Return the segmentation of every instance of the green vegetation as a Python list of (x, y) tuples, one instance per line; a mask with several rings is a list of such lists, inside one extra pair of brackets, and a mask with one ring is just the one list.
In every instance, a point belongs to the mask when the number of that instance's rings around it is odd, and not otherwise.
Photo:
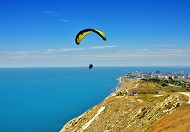
[(180, 88), (186, 88), (186, 90), (190, 91), (189, 90), (186, 84), (187, 84), (186, 82), (178, 80), (174, 80), (170, 78), (171, 79), (166, 80), (166, 79), (150, 78), (146, 78), (148, 79), (141, 79), (143, 83), (149, 83), (147, 82), (152, 83), (153, 83), (157, 85), (158, 85), (158, 87), (166, 88), (170, 88), (174, 90), (175, 91), (169, 90), (173, 92), (178, 91), (179, 91), (179, 89), (177, 90), (172, 88), (177, 88), (177, 87), (181, 89), (180, 90), (184, 91)]
[[(148, 103), (151, 102), (155, 101), (157, 98), (157, 97), (176, 92), (189, 92), (190, 90), (190, 88), (184, 86), (185, 82), (184, 82), (177, 80), (171, 80), (162, 79), (162, 80), (155, 78), (150, 78), (146, 79), (141, 79), (139, 82), (139, 87), (137, 88), (132, 88), (128, 91), (131, 93), (134, 93), (134, 91), (138, 91), (138, 94), (137, 99), (143, 100), (143, 101)], [(129, 94), (128, 94), (129, 96), (131, 95)]]
[(138, 94), (138, 99), (143, 100), (143, 101), (148, 103), (151, 102), (155, 101), (157, 98), (158, 97), (156, 97), (152, 94), (140, 94), (139, 96)]

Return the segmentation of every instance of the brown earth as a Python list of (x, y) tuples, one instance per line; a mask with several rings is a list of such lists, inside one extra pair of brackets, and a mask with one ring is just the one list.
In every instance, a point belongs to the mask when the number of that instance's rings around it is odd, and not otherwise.
[(162, 87), (155, 83), (151, 82), (144, 82), (140, 79), (126, 80), (122, 77), (122, 82), (115, 92), (109, 96), (101, 103), (95, 106), (83, 114), (76, 118), (68, 122), (63, 128), (60, 132), (135, 132), (161, 132), (165, 131), (170, 132), (170, 131), (175, 132), (187, 132), (190, 128), (190, 110), (189, 97), (179, 92), (187, 92), (187, 89), (172, 87)]

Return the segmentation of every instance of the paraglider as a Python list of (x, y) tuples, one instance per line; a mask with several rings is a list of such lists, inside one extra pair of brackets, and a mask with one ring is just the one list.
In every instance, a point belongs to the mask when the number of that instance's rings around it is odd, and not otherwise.
[[(106, 40), (106, 36), (102, 31), (90, 28), (86, 29), (84, 29), (79, 32), (76, 36), (75, 41), (76, 44), (79, 45), (83, 38), (87, 35), (93, 32), (100, 36), (105, 42)], [(89, 70), (93, 68), (93, 64), (89, 64)]]

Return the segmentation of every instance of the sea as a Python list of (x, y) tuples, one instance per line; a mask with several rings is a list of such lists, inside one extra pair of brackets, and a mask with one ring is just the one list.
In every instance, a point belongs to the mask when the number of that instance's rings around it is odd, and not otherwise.
[(88, 67), (50, 67), (46, 68), (41, 67), (39, 68), (0, 68), (0, 132), (57, 132), (70, 120), (78, 116), (86, 111), (92, 107), (98, 104), (104, 100), (108, 95), (115, 91), (116, 88), (119, 84), (118, 78), (128, 72), (133, 72), (137, 71), (142, 72), (155, 72), (157, 69), (161, 72), (178, 72), (183, 71), (186, 73), (190, 73), (190, 67), (95, 67), (89, 71)]

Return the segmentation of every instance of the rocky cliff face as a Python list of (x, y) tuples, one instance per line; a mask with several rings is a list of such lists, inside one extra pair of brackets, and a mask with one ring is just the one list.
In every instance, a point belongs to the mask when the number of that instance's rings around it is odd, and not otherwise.
[(138, 79), (133, 80), (122, 80), (121, 84), (116, 91), (109, 96), (101, 103), (95, 106), (81, 115), (68, 122), (63, 128), (61, 132), (119, 132), (135, 132), (133, 131), (140, 132), (165, 131), (190, 130), (190, 123), (189, 125), (190, 117), (190, 109), (188, 92), (182, 92), (184, 93), (176, 92), (165, 92), (169, 90), (168, 89), (157, 86), (157, 84), (144, 82)]

